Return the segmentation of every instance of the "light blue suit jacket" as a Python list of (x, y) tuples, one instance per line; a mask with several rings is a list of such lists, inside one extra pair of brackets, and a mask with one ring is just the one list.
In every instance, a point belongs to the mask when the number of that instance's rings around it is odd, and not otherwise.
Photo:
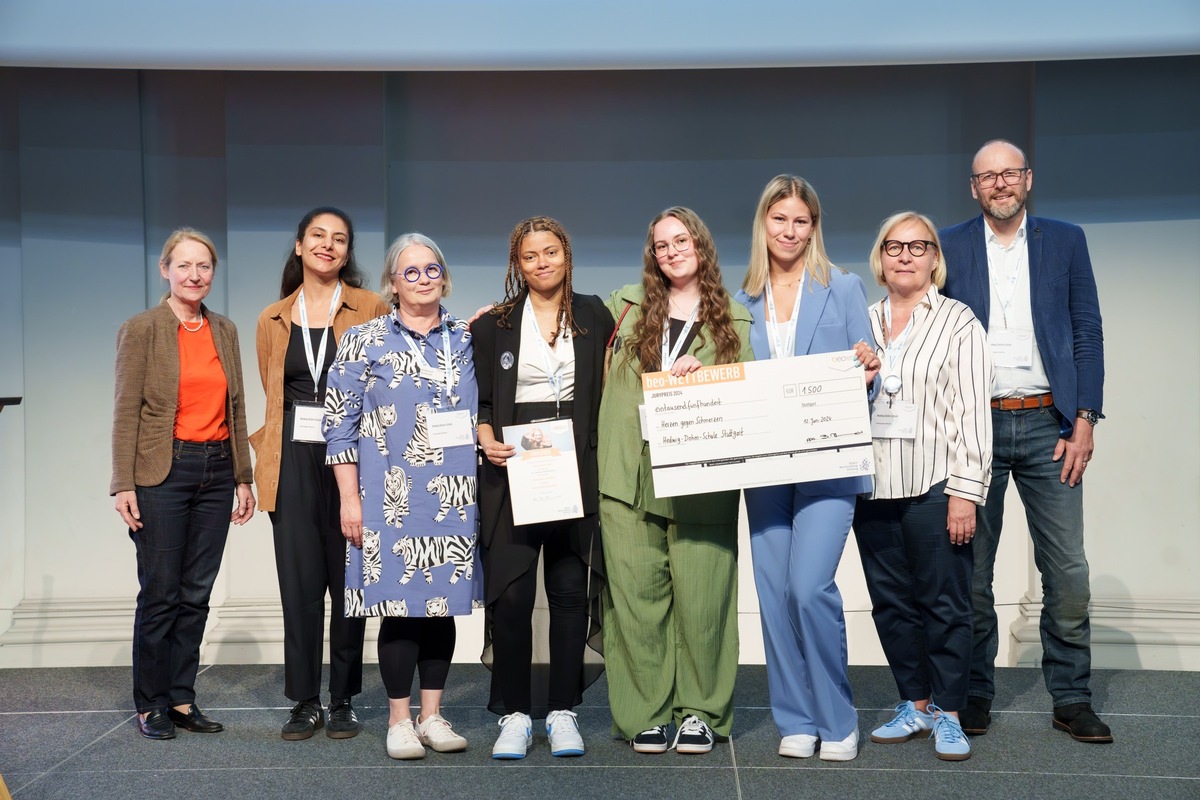
[[(805, 279), (795, 339), (794, 355), (802, 355), (849, 350), (859, 341), (865, 341), (874, 347), (873, 336), (870, 325), (866, 292), (863, 282), (857, 275), (833, 268), (828, 287)], [(765, 316), (765, 294), (753, 298), (741, 289), (734, 298), (748, 309), (752, 318), (750, 341), (757, 361), (771, 358)], [(797, 491), (812, 496), (845, 496), (871, 492), (873, 487), (870, 475), (796, 484)]]

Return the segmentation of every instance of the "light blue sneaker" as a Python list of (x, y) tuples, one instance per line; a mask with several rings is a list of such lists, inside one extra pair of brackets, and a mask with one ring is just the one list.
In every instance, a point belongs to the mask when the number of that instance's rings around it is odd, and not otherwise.
[(971, 749), (969, 741), (957, 719), (931, 704), (928, 710), (936, 715), (931, 736), (935, 741), (935, 752), (939, 759), (951, 761), (961, 761), (971, 758)]
[(932, 713), (921, 711), (917, 709), (912, 701), (905, 701), (895, 707), (896, 716), (889, 722), (872, 731), (870, 738), (872, 742), (881, 743), (900, 743), (908, 741), (932, 729), (935, 721)]

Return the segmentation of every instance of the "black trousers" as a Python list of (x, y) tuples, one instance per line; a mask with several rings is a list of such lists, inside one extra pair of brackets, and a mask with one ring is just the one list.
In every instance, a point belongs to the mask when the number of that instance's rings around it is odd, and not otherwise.
[(285, 695), (295, 702), (320, 696), (323, 653), (325, 594), (331, 597), (331, 613), (329, 625), (330, 655), (329, 693), (332, 697), (349, 698), (361, 692), (365, 618), (347, 619), (344, 614), (345, 568), (345, 540), (340, 531), (340, 502), (332, 469), (325, 465), (325, 445), (291, 442), (292, 413), (284, 414), (284, 429), (276, 510), (270, 514), (273, 527), (276, 562), (284, 621)]
[(919, 497), (889, 500), (857, 500), (854, 529), (873, 609), (872, 615), (901, 699), (918, 700), (931, 697), (936, 704), (950, 712), (966, 707), (973, 631), (972, 590), (973, 555), (971, 545), (952, 545), (947, 528), (948, 499), (944, 480)]
[[(526, 526), (527, 535), (542, 537), (541, 561), (549, 610), (549, 679), (548, 710), (571, 710), (578, 700), (588, 627), (587, 566), (571, 547), (568, 532), (576, 521)], [(493, 669), (492, 697), (499, 695), (506, 713), (531, 713), (532, 654), (533, 642), (532, 619), (537, 589), (537, 560), (523, 574), (508, 584), (488, 608), (492, 623)]]
[(404, 618), (400, 617), (384, 617), (381, 621), (377, 645), (380, 670), (388, 698), (398, 700), (410, 697), (414, 671), (419, 669), (421, 690), (443, 690), (445, 686), (456, 641), (456, 621), (451, 617)]

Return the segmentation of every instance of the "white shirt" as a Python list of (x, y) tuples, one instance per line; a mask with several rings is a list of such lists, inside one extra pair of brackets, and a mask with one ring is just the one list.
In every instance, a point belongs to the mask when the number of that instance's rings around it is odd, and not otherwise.
[(544, 402), (556, 402), (555, 392), (548, 379), (547, 361), (552, 372), (556, 372), (562, 366), (562, 388), (560, 400), (565, 402), (573, 399), (575, 368), (575, 352), (569, 329), (561, 330), (552, 352), (540, 337), (534, 316), (526, 312), (522, 317), (519, 361), (517, 365), (516, 403)]
[[(935, 484), (947, 479), (946, 494), (962, 497), (981, 505), (985, 502), (991, 475), (992, 451), (992, 429), (989, 399), (993, 365), (983, 328), (966, 304), (944, 297), (932, 285), (923, 300), (913, 309), (909, 334), (890, 362), (886, 360), (883, 301), (873, 305), (869, 310), (878, 355), (889, 371), (899, 375), (903, 384), (892, 401), (915, 403), (917, 415), (915, 439), (873, 439), (876, 472), (873, 499), (892, 499), (922, 496)], [(883, 391), (875, 399), (872, 410), (889, 402)]]
[(1030, 274), (1028, 262), (1027, 213), (1023, 215), (1019, 230), (1008, 248), (1002, 245), (985, 220), (985, 236), (989, 278), (991, 289), (989, 331), (1005, 329), (1029, 332), (1032, 345), (1032, 362), (1030, 367), (1008, 367), (996, 366), (991, 397), (1019, 397), (1050, 392), (1050, 385), (1036, 342), (1032, 312)]

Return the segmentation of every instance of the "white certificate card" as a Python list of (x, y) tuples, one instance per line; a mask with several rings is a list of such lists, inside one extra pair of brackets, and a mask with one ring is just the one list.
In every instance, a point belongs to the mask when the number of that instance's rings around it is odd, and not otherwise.
[(656, 496), (664, 497), (873, 474), (871, 427), (863, 369), (854, 365), (854, 351), (839, 352), (706, 367), (677, 379), (664, 371), (642, 375), (648, 423), (647, 430)]
[(572, 421), (567, 419), (503, 427), (502, 432), (505, 443), (515, 445), (517, 452), (506, 461), (514, 525), (522, 525), (583, 517), (583, 509)]

